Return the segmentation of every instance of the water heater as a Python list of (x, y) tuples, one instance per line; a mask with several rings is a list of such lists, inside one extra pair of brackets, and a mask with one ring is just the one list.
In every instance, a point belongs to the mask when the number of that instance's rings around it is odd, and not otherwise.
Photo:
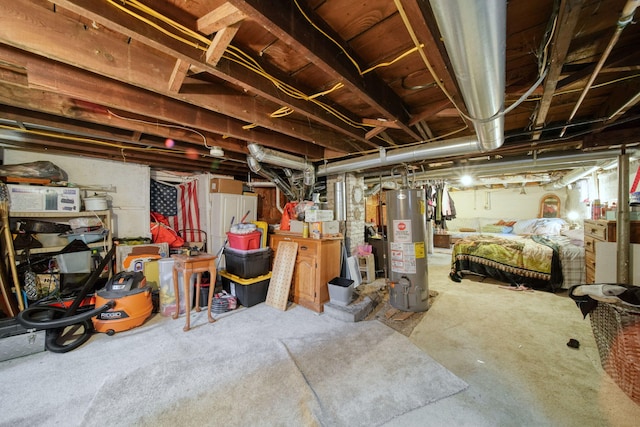
[(428, 273), (426, 243), (426, 198), (424, 189), (413, 189), (403, 188), (398, 190), (391, 190), (386, 192), (387, 225), (389, 266), (390, 273), (388, 278), (390, 303), (394, 308), (404, 311), (422, 312), (428, 310)]

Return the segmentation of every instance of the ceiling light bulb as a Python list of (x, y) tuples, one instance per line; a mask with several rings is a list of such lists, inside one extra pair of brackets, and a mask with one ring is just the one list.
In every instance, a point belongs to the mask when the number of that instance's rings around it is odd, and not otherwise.
[(222, 157), (224, 156), (224, 152), (221, 147), (217, 146), (214, 146), (210, 148), (210, 155), (214, 157)]
[(473, 179), (472, 177), (468, 175), (465, 175), (460, 178), (460, 181), (463, 186), (468, 186), (472, 184), (473, 183)]

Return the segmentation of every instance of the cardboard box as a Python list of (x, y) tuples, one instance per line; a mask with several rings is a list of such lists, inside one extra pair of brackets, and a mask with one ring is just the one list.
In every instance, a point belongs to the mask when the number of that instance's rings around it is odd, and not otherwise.
[(316, 222), (329, 221), (333, 221), (334, 218), (332, 210), (327, 210), (309, 209), (305, 211), (305, 222), (309, 222), (311, 223)]
[(290, 220), (290, 229), (289, 231), (293, 233), (298, 233), (302, 234), (303, 232), (303, 227), (304, 221)]
[(243, 195), (243, 183), (244, 182), (230, 179), (216, 178), (212, 178), (210, 182), (210, 193), (221, 193), (234, 194)]
[(79, 212), (81, 207), (80, 194), (80, 189), (71, 187), (56, 187), (8, 184), (10, 206), (11, 212)]
[(337, 221), (325, 221), (322, 223), (322, 227), (323, 235), (326, 236), (331, 236), (336, 235), (340, 233), (339, 222)]

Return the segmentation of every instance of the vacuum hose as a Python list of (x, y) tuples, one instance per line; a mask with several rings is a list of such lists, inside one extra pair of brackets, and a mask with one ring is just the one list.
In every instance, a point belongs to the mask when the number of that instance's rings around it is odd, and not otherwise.
[[(55, 319), (52, 313), (57, 312), (56, 307), (46, 306), (35, 306), (29, 307), (18, 314), (17, 319), (20, 324), (26, 328), (47, 329), (60, 328), (68, 326), (88, 320), (114, 307), (116, 302), (110, 299), (106, 304), (94, 309), (74, 315)], [(51, 315), (42, 317), (45, 312)], [(68, 310), (63, 310), (65, 314)]]

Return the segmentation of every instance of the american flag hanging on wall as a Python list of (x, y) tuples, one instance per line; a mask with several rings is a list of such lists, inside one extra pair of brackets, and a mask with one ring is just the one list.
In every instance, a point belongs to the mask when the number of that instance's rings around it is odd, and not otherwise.
[(200, 232), (200, 225), (199, 208), (197, 190), (197, 180), (187, 182), (177, 185), (177, 215), (168, 218), (169, 222), (176, 231), (188, 242), (201, 242), (205, 240), (204, 234)]

